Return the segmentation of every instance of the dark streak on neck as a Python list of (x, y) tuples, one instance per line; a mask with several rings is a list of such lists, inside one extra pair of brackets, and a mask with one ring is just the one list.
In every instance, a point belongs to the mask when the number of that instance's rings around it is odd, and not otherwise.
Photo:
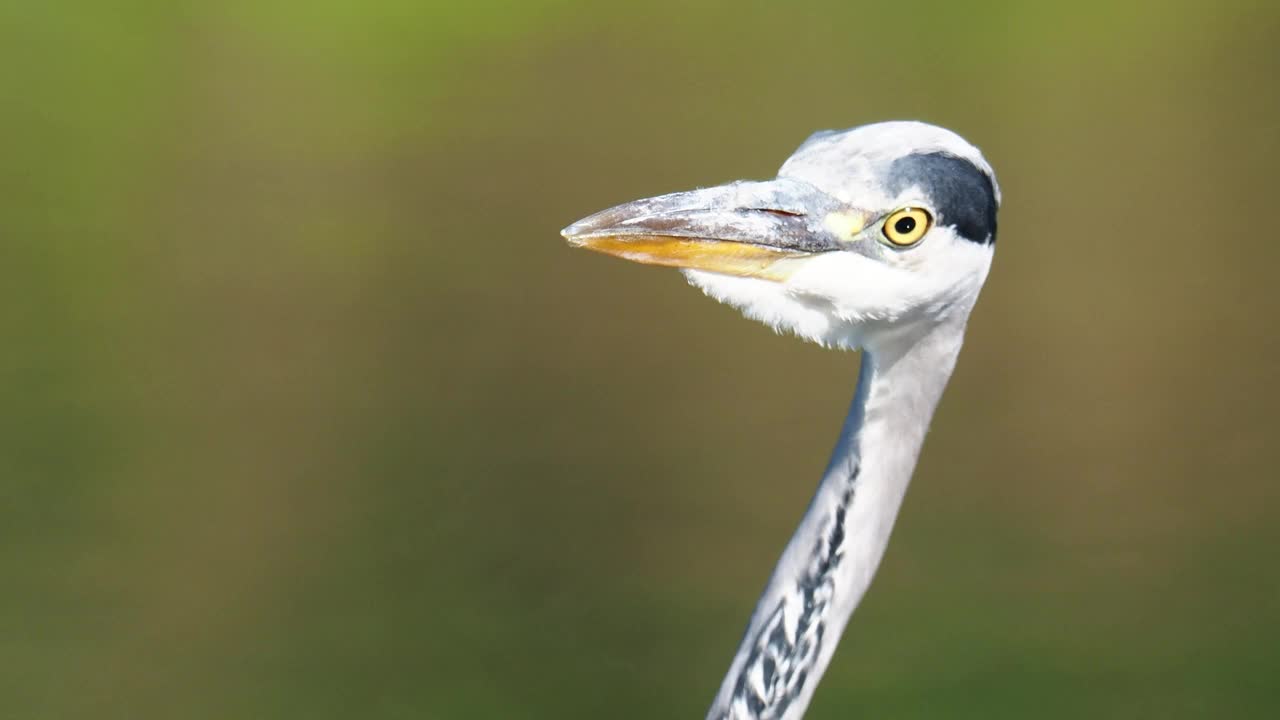
[[(742, 701), (755, 718), (780, 718), (795, 699), (801, 694), (822, 647), (825, 614), (834, 593), (834, 574), (844, 556), (845, 526), (849, 508), (854, 498), (860, 467), (856, 463), (850, 469), (843, 492), (832, 516), (831, 526), (815, 545), (810, 566), (797, 583), (796, 589), (804, 602), (796, 622), (795, 641), (789, 640), (785, 627), (784, 608), (788, 595), (781, 598), (751, 644), (752, 650), (739, 673), (725, 718), (735, 702)], [(758, 665), (761, 670), (764, 692), (763, 697), (750, 685), (749, 676)]]

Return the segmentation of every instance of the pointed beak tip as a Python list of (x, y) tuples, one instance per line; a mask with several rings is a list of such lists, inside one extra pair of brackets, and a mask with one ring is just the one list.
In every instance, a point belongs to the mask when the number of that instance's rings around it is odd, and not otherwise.
[(576, 247), (580, 247), (584, 245), (584, 240), (585, 230), (581, 227), (581, 223), (574, 223), (560, 230), (560, 234), (565, 241), (570, 245)]

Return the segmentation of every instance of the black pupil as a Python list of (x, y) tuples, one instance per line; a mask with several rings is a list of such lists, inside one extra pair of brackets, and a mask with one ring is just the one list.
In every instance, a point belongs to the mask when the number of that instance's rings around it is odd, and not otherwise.
[(894, 228), (897, 233), (904, 235), (911, 233), (916, 227), (916, 221), (913, 217), (907, 216), (899, 219), (894, 223)]

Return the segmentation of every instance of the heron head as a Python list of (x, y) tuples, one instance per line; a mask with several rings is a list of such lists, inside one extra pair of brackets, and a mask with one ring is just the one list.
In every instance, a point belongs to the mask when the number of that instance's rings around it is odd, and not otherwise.
[(918, 122), (889, 122), (813, 134), (783, 165), (775, 180), (740, 182), (632, 201), (587, 217), (561, 231), (569, 243), (642, 263), (680, 267), (690, 282), (716, 298), (773, 327), (825, 345), (849, 348), (873, 348), (877, 342), (950, 320), (964, 322), (973, 306), (993, 259), (999, 191), (991, 168), (977, 149), (949, 130)]

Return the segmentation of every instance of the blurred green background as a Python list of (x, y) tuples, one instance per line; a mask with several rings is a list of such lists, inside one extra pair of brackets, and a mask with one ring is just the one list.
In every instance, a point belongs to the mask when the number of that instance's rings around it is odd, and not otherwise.
[(557, 231), (574, 219), (622, 200), (741, 178), (767, 178), (811, 130), (918, 117), (951, 127), (985, 149), (1005, 188), (997, 259), (878, 581), (851, 625), (811, 709), (810, 718), (1268, 718), (1280, 716), (1280, 524), (1275, 197), (1280, 156), (1280, 7), (1272, 2), (643, 2), (425, 2), (11, 3), (0, 5), (0, 718), (702, 718), (761, 587), (818, 479), (855, 382), (857, 358), (778, 337), (688, 288), (678, 274), (567, 249)]

